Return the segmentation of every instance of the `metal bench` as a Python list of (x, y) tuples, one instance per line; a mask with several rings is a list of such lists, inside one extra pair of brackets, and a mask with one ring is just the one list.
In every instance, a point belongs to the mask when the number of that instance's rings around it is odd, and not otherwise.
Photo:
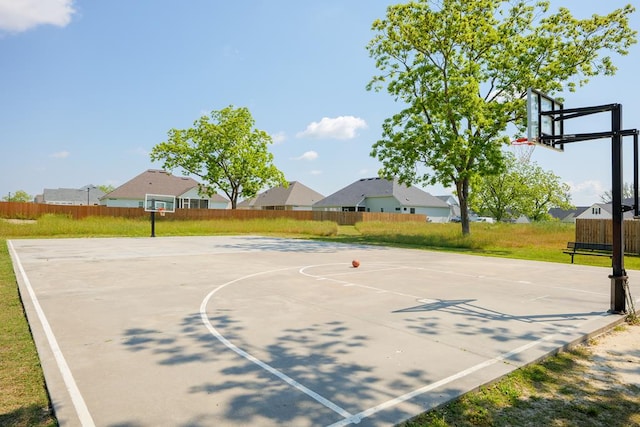
[(567, 250), (564, 251), (564, 253), (571, 255), (571, 263), (574, 263), (574, 255), (600, 256), (604, 256), (612, 258), (612, 244), (595, 243), (575, 242), (567, 242)]

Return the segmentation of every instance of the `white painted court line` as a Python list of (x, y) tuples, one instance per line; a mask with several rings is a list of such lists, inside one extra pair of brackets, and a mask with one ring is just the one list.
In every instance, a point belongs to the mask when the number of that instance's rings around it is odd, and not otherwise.
[(58, 344), (54, 334), (36, 296), (29, 279), (22, 265), (19, 257), (13, 246), (12, 241), (7, 241), (14, 264), (18, 268), (21, 277), (26, 288), (44, 332), (61, 374), (64, 382), (82, 426), (91, 427), (96, 426), (77, 385), (70, 369)]
[(200, 308), (201, 319), (209, 331), (220, 341), (226, 346), (242, 357), (257, 365), (308, 396), (340, 415), (346, 418), (351, 418), (353, 415), (333, 402), (310, 389), (268, 364), (262, 361), (236, 346), (219, 333), (211, 323), (206, 313), (206, 307), (209, 301), (213, 296), (216, 293), (227, 286), (246, 279), (266, 274), (294, 269), (290, 267), (256, 273), (241, 277), (221, 285), (209, 293), (202, 302)]

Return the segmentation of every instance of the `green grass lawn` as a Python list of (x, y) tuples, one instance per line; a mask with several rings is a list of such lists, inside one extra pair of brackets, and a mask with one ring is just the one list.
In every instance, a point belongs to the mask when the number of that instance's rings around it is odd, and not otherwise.
[[(460, 224), (406, 223), (360, 223), (355, 226), (340, 227), (331, 222), (280, 220), (177, 221), (157, 220), (156, 235), (168, 236), (193, 235), (252, 234), (303, 238), (365, 244), (457, 252), (479, 255), (565, 263), (570, 263), (570, 257), (562, 252), (568, 241), (574, 240), (574, 225), (554, 223), (534, 224), (502, 224), (472, 223), (470, 236), (462, 236)], [(75, 220), (62, 216), (49, 215), (28, 223), (12, 223), (0, 220), (0, 323), (0, 426), (51, 426), (57, 424), (50, 410), (42, 372), (36, 351), (22, 307), (6, 243), (7, 239), (28, 238), (101, 237), (116, 236), (149, 237), (150, 225), (147, 219), (91, 218)], [(446, 414), (462, 413), (454, 424), (449, 424), (436, 412), (409, 425), (415, 426), (440, 425), (495, 425), (485, 420), (492, 420), (490, 404), (472, 394), (444, 409)], [(518, 404), (518, 399), (509, 391), (508, 380), (489, 400), (500, 399), (499, 407)], [(539, 368), (528, 368), (519, 372), (518, 387), (523, 387), (541, 379), (534, 375), (537, 369), (548, 369), (544, 364)], [(610, 258), (577, 256), (575, 263), (610, 267)], [(626, 269), (640, 269), (640, 257), (625, 257)], [(611, 409), (612, 417), (627, 409), (616, 406)], [(564, 364), (564, 371), (571, 372), (571, 364)], [(569, 357), (583, 357), (579, 354), (567, 353)], [(564, 375), (562, 369), (553, 375)], [(466, 404), (464, 412), (459, 409)]]

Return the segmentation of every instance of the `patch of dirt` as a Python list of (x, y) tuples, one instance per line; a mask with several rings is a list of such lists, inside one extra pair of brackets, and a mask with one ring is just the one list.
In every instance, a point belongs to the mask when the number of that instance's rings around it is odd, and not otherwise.
[(4, 219), (3, 217), (3, 221), (15, 224), (32, 224), (37, 222), (36, 220), (20, 219)]
[(629, 385), (635, 385), (640, 391), (640, 325), (625, 325), (623, 330), (614, 330), (596, 338), (594, 343), (588, 346), (588, 349), (591, 354), (590, 360), (580, 362), (589, 364), (591, 374), (597, 381), (602, 377), (616, 379), (620, 384)]
[(550, 380), (540, 383), (534, 391), (525, 392), (521, 399), (515, 404), (503, 411), (499, 410), (492, 414), (492, 425), (515, 427), (537, 427), (541, 425), (559, 427), (623, 427), (640, 426), (640, 325), (623, 325), (591, 340), (586, 344), (576, 347), (571, 355), (559, 356), (549, 362), (559, 368), (567, 367)]

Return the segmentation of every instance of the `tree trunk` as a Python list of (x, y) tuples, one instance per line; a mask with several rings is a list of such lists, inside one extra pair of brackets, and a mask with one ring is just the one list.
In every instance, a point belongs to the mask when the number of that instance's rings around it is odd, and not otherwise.
[(460, 207), (460, 213), (462, 232), (463, 235), (470, 235), (469, 214), (468, 205), (469, 179), (463, 179), (456, 182), (456, 186)]
[(236, 189), (238, 188), (233, 187), (229, 198), (231, 203), (231, 209), (234, 210), (237, 208), (237, 203), (239, 196), (239, 191)]

